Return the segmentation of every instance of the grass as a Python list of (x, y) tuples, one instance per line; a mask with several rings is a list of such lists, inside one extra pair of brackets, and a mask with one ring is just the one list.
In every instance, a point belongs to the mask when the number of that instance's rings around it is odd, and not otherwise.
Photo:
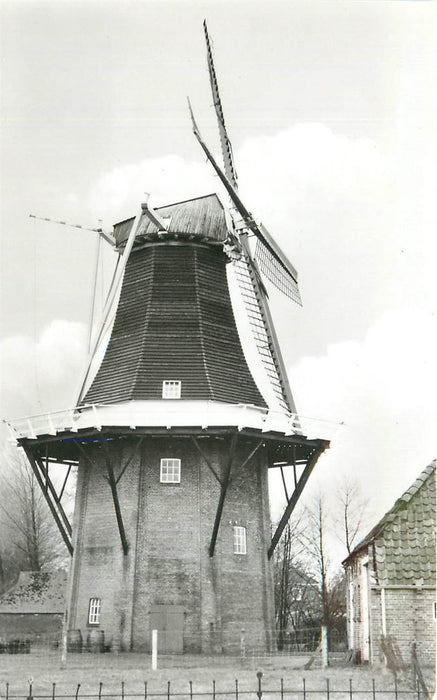
[[(158, 670), (152, 672), (150, 655), (133, 654), (69, 654), (66, 669), (61, 669), (59, 655), (0, 655), (0, 698), (5, 699), (7, 682), (9, 698), (16, 696), (27, 697), (32, 682), (32, 696), (52, 696), (54, 683), (56, 696), (65, 695), (75, 697), (78, 691), (78, 700), (90, 694), (98, 697), (100, 682), (102, 696), (111, 695), (118, 697), (131, 694), (144, 698), (146, 688), (148, 696), (161, 695), (166, 699), (170, 682), (170, 695), (183, 694), (182, 700), (190, 700), (190, 681), (195, 700), (197, 694), (204, 693), (206, 700), (213, 700), (213, 680), (217, 700), (236, 700), (236, 679), (238, 679), (238, 694), (253, 700), (257, 700), (258, 681), (256, 673), (262, 671), (263, 700), (281, 700), (281, 678), (283, 684), (284, 700), (297, 700), (303, 698), (303, 681), (304, 677), (308, 700), (328, 697), (326, 690), (328, 678), (331, 699), (350, 698), (350, 678), (356, 700), (374, 697), (378, 700), (395, 699), (393, 675), (389, 671), (374, 668), (352, 667), (303, 670), (308, 657), (282, 656), (239, 659), (231, 657), (177, 656), (163, 656), (158, 659)], [(411, 690), (411, 679), (406, 677), (398, 682), (398, 691)], [(399, 692), (399, 700), (418, 697), (417, 693)], [(373, 681), (376, 692), (373, 696)]]

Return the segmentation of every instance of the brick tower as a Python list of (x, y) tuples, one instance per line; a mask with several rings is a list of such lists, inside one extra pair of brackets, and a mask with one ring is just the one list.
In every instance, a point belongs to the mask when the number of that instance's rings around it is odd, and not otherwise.
[[(225, 172), (216, 164), (193, 121), (193, 131), (232, 200), (229, 212), (215, 194), (155, 209), (143, 204), (137, 216), (115, 225), (111, 239), (121, 258), (110, 293), (101, 329), (83, 381), (78, 404), (72, 411), (19, 422), (12, 426), (29, 460), (72, 557), (68, 606), (68, 630), (80, 630), (83, 640), (94, 630), (103, 631), (106, 645), (125, 650), (150, 649), (151, 629), (157, 629), (160, 648), (168, 652), (231, 652), (239, 650), (243, 629), (246, 648), (263, 651), (274, 643), (274, 615), (272, 554), (315, 463), (328, 442), (304, 435), (304, 427), (298, 418), (268, 308), (261, 274), (298, 302), (297, 273), (263, 226), (257, 224), (240, 200), (206, 32), (210, 73), (224, 151)], [(269, 505), (268, 470), (292, 467), (295, 479), (282, 517), (272, 537)], [(65, 485), (56, 489), (49, 470), (52, 463), (64, 464), (67, 481), (72, 465), (79, 467), (73, 523), (66, 516), (62, 501)], [(255, 252), (249, 244), (249, 232), (257, 242)]]

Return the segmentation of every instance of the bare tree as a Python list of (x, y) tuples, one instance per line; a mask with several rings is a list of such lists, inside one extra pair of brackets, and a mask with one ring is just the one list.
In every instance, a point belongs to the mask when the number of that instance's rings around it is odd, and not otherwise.
[(345, 596), (343, 571), (334, 572), (329, 555), (329, 545), (333, 519), (329, 515), (325, 499), (320, 495), (302, 511), (299, 518), (290, 524), (285, 530), (276, 552), (275, 563), (275, 594), (277, 627), (279, 634), (279, 647), (284, 640), (288, 630), (325, 627), (331, 631), (335, 630), (342, 637), (345, 632)]
[(65, 565), (68, 558), (65, 546), (55, 524), (30, 466), (23, 454), (16, 449), (10, 449), (6, 451), (0, 464), (0, 480), (2, 496), (0, 503), (0, 522), (1, 528), (0, 547), (1, 572), (4, 584), (10, 582), (22, 570), (40, 571)]
[(304, 535), (307, 525), (305, 519), (301, 516), (287, 524), (275, 553), (274, 567), (275, 597), (276, 625), (278, 633), (278, 647), (282, 650), (288, 631), (316, 627), (320, 624), (320, 602), (317, 582), (313, 576)]
[(336, 492), (336, 497), (339, 508), (338, 509), (339, 514), (334, 521), (336, 534), (342, 542), (347, 550), (347, 554), (350, 554), (358, 540), (360, 534), (361, 534), (369, 515), (369, 499), (364, 498), (359, 482), (354, 479), (350, 478), (341, 482), (338, 486)]

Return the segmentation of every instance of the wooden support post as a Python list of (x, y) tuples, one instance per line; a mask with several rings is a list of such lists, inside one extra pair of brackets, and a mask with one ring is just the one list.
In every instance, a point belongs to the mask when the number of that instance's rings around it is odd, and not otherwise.
[(63, 523), (49, 494), (49, 491), (45, 489), (44, 481), (37, 463), (31, 451), (25, 443), (21, 443), (37, 481), (45, 498), (49, 508), (53, 516), (57, 526), (71, 556), (73, 553), (73, 547), (70, 535)]
[(245, 459), (239, 468), (242, 469), (248, 463), (263, 444), (263, 440), (260, 440)]
[[(258, 450), (263, 444), (263, 440), (260, 440), (257, 444), (251, 451), (239, 467), (239, 469), (243, 469), (246, 465), (252, 458)], [(232, 482), (232, 478), (229, 479), (229, 483), (228, 485)]]
[(72, 466), (73, 465), (69, 464), (66, 476), (63, 483), (59, 496), (59, 500), (61, 501), (65, 488), (66, 485), (71, 471)]
[(294, 444), (293, 447), (293, 467), (294, 479), (295, 487), (297, 486), (297, 482), (296, 463), (296, 449)]
[(238, 435), (236, 431), (232, 437), (229, 454), (223, 479), (221, 485), (221, 491), (214, 524), (209, 550), (209, 556), (213, 558), (218, 532), (224, 503), (230, 476), (232, 465), (237, 443)]
[(274, 534), (267, 554), (269, 559), (271, 558), (278, 543), (285, 527), (293, 511), (313, 469), (319, 457), (325, 449), (326, 443), (317, 448), (313, 453), (308, 460), (304, 470), (290, 499)]
[(104, 447), (103, 450), (107, 467), (108, 480), (111, 490), (117, 522), (124, 555), (128, 554), (129, 544), (126, 535), (121, 510), (117, 489), (117, 484), (109, 455)]
[(210, 461), (201, 447), (196, 437), (192, 436), (191, 435), (191, 439), (196, 448), (215, 477), (217, 481), (221, 484), (222, 482), (220, 478), (213, 467)]
[(116, 479), (116, 483), (117, 485), (128, 467), (136, 455), (141, 445), (145, 438), (141, 437), (136, 443), (133, 450), (131, 454), (127, 460), (122, 470)]
[(45, 468), (41, 457), (35, 457), (34, 458), (36, 463), (42, 474), (45, 479), (45, 492), (49, 491), (57, 507), (63, 521), (66, 529), (71, 537), (72, 532), (72, 528), (69, 520), (66, 514), (58, 496), (51, 480), (49, 477), (48, 472)]
[(283, 470), (283, 466), (281, 464), (280, 469), (281, 474), (284, 490), (287, 503), (289, 503), (289, 497), (284, 474)]

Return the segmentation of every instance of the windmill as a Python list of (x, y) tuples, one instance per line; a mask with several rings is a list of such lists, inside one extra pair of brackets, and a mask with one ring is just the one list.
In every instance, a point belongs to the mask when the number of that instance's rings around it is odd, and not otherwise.
[[(115, 224), (112, 237), (119, 260), (74, 409), (55, 414), (26, 418), (9, 425), (25, 451), (72, 558), (69, 584), (67, 626), (74, 639), (101, 638), (113, 649), (149, 649), (152, 629), (157, 629), (160, 648), (167, 652), (230, 652), (239, 650), (243, 628), (246, 648), (261, 651), (274, 646), (274, 617), (272, 556), (286, 524), (321, 453), (329, 446), (328, 441), (306, 435), (296, 411), (270, 314), (263, 276), (300, 304), (296, 271), (263, 225), (257, 223), (240, 199), (230, 141), (226, 130), (207, 29), (204, 24), (208, 65), (224, 160), (223, 171), (202, 138), (191, 110), (194, 135), (231, 198), (229, 212), (215, 193), (155, 209), (143, 202), (136, 216)], [(268, 493), (268, 470), (281, 470), (287, 504), (272, 537)], [(238, 281), (240, 298), (257, 356), (245, 351), (229, 287), (227, 269)], [(73, 464), (78, 468), (74, 520), (70, 523), (61, 500)], [(56, 488), (50, 470), (55, 463), (68, 469), (61, 491)], [(249, 246), (249, 235), (257, 240), (254, 254)], [(287, 468), (294, 477), (287, 485), (284, 474)]]

